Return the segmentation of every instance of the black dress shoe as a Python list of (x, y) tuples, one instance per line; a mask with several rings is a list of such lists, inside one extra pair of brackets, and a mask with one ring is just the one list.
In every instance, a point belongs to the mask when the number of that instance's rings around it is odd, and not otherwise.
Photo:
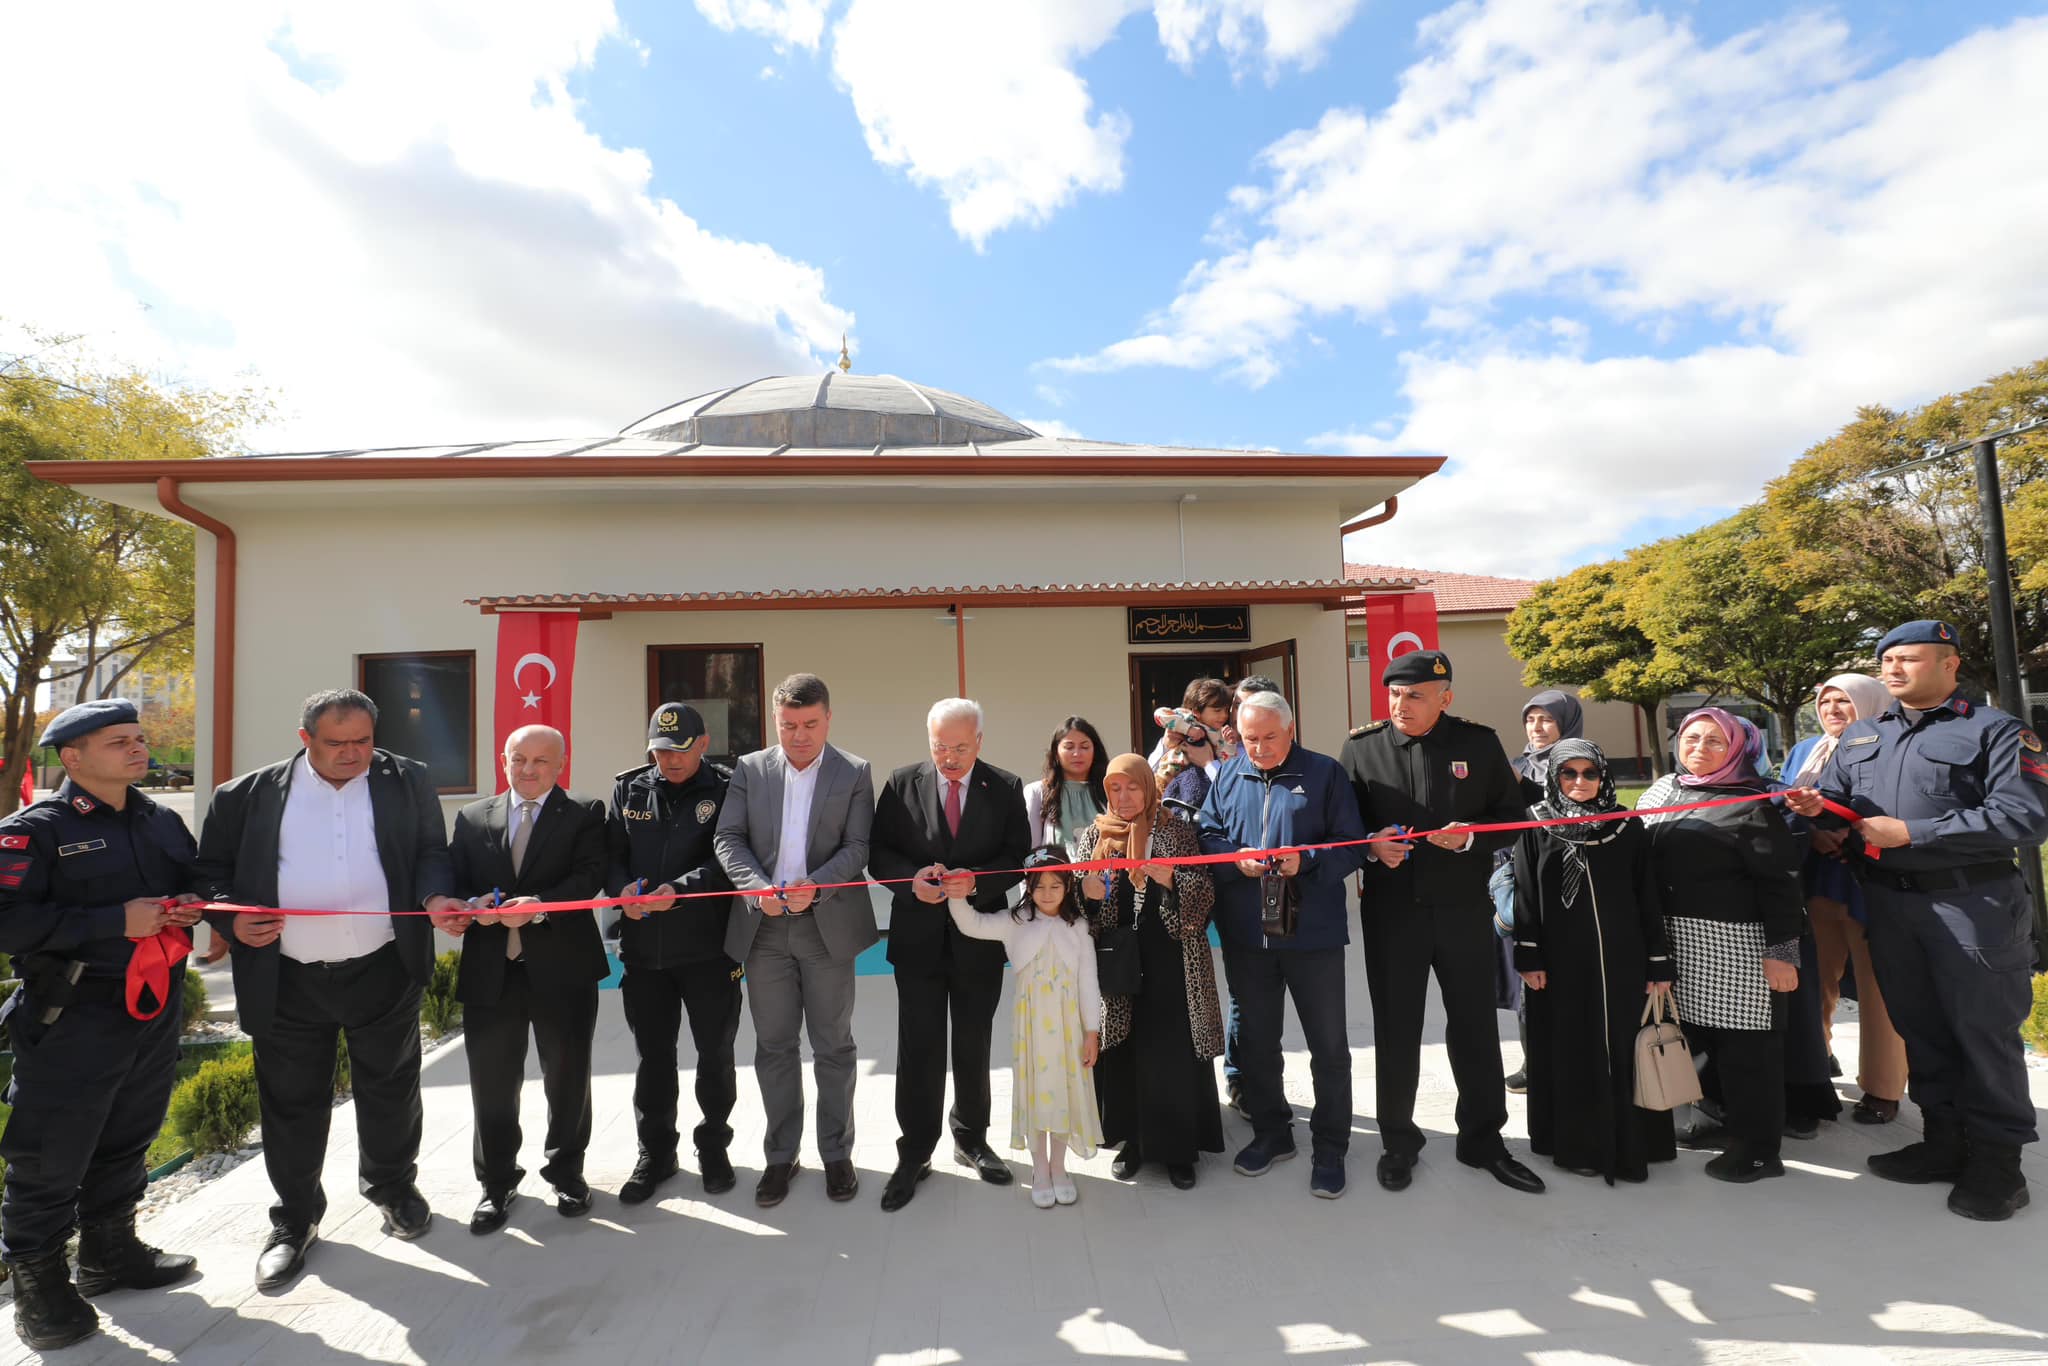
[(317, 1227), (294, 1228), (275, 1225), (259, 1256), (256, 1272), (256, 1285), (259, 1290), (268, 1291), (279, 1289), (289, 1284), (299, 1276), (304, 1268), (307, 1250), (317, 1238)]
[(389, 1199), (372, 1196), (372, 1200), (384, 1216), (383, 1231), (406, 1241), (418, 1240), (428, 1229), (432, 1218), (430, 1207), (416, 1187), (408, 1185), (392, 1194)]
[(1174, 1188), (1185, 1191), (1194, 1188), (1197, 1182), (1196, 1170), (1193, 1164), (1167, 1164), (1166, 1169), (1169, 1180)]
[(117, 1288), (154, 1289), (179, 1282), (196, 1272), (196, 1259), (190, 1255), (167, 1253), (141, 1241), (135, 1232), (135, 1215), (133, 1210), (111, 1218), (81, 1224), (77, 1263), (77, 1290), (88, 1298)]
[(508, 1220), (510, 1207), (516, 1197), (512, 1190), (498, 1191), (486, 1190), (475, 1209), (470, 1220), (469, 1229), (472, 1234), (482, 1236), (496, 1231), (504, 1226)]
[[(660, 1185), (675, 1175), (679, 1169), (674, 1155), (658, 1157), (642, 1153), (633, 1171), (618, 1193), (618, 1198), (623, 1205), (635, 1205), (645, 1202)], [(731, 1189), (731, 1167), (726, 1166), (727, 1182), (725, 1189)]]
[(1803, 1116), (1788, 1116), (1781, 1127), (1782, 1136), (1802, 1140), (1811, 1140), (1817, 1138), (1820, 1122), (1818, 1118)]
[(800, 1168), (800, 1161), (795, 1159), (788, 1162), (770, 1164), (765, 1168), (755, 1193), (755, 1204), (761, 1208), (771, 1208), (780, 1204), (787, 1196), (792, 1180)]
[(886, 1212), (894, 1212), (903, 1208), (915, 1197), (917, 1186), (931, 1174), (931, 1164), (927, 1162), (899, 1165), (888, 1179), (881, 1197), (881, 1208)]
[(851, 1201), (858, 1193), (858, 1176), (853, 1163), (848, 1158), (823, 1163), (828, 1198), (836, 1202)]
[(1396, 1192), (1407, 1189), (1412, 1181), (1412, 1173), (1417, 1160), (1412, 1156), (1384, 1152), (1377, 1161), (1376, 1176), (1379, 1183), (1386, 1190)]
[(1527, 1193), (1541, 1193), (1547, 1189), (1542, 1179), (1525, 1165), (1513, 1157), (1504, 1153), (1488, 1161), (1467, 1164), (1484, 1169), (1503, 1185)]
[(1127, 1142), (1121, 1148), (1111, 1167), (1112, 1175), (1118, 1180), (1132, 1180), (1137, 1176), (1142, 1166), (1143, 1160), (1142, 1152), (1135, 1142)]
[(1014, 1179), (1014, 1175), (1001, 1158), (990, 1149), (985, 1141), (977, 1140), (972, 1143), (964, 1143), (956, 1145), (955, 1156), (956, 1162), (973, 1167), (982, 1181), (996, 1185), (1009, 1185)]
[(594, 1193), (588, 1183), (580, 1180), (574, 1183), (555, 1186), (557, 1212), (564, 1217), (579, 1217), (589, 1212), (594, 1203)]
[(698, 1153), (703, 1191), (709, 1195), (720, 1195), (731, 1191), (736, 1183), (736, 1174), (724, 1150), (711, 1150)]

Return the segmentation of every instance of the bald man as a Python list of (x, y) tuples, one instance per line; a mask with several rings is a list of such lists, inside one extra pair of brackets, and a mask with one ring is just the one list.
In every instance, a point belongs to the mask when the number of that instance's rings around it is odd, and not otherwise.
[(456, 894), (468, 899), (465, 913), (436, 920), (443, 932), (461, 939), (463, 950), (456, 993), (464, 1008), (464, 1037), (474, 1109), (473, 1162), (482, 1193), (469, 1225), (473, 1234), (486, 1235), (505, 1226), (522, 1176), (520, 1107), (529, 1032), (537, 1048), (548, 1112), (541, 1175), (554, 1190), (557, 1212), (573, 1218), (589, 1212), (593, 1197), (582, 1168), (591, 1133), (591, 1061), (599, 985), (608, 967), (592, 910), (550, 911), (532, 909), (540, 903), (582, 900), (601, 895), (606, 869), (603, 803), (573, 796), (558, 785), (567, 757), (566, 739), (554, 728), (529, 725), (510, 734), (502, 760), (509, 790), (458, 811), (450, 847)]

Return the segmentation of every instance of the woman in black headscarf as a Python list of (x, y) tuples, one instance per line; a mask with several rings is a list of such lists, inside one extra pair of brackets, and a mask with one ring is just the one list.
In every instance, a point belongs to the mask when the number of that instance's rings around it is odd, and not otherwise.
[[(1646, 994), (1668, 990), (1673, 977), (1648, 837), (1636, 819), (1591, 820), (1525, 831), (1512, 849), (1517, 891), (1515, 963), (1526, 986), (1528, 1125), (1532, 1150), (1574, 1173), (1639, 1183), (1647, 1178), (1649, 1162), (1675, 1158), (1672, 1116), (1634, 1106), (1634, 1045)], [(1549, 748), (1544, 798), (1530, 809), (1535, 820), (1570, 820), (1620, 811), (1607, 762), (1596, 744), (1572, 738)]]
[[(1521, 711), (1527, 742), (1523, 752), (1509, 760), (1521, 782), (1524, 804), (1534, 805), (1544, 799), (1550, 752), (1562, 740), (1583, 738), (1583, 713), (1579, 700), (1560, 690), (1550, 689), (1532, 696)], [(1496, 969), (1496, 1009), (1515, 1012), (1524, 1059), (1529, 1051), (1523, 983), (1516, 973), (1512, 938), (1503, 937)], [(1497, 915), (1510, 886), (1508, 865), (1511, 849), (1500, 850), (1488, 889), (1495, 896)], [(1506, 1089), (1517, 1094), (1527, 1091), (1527, 1063), (1505, 1078)]]

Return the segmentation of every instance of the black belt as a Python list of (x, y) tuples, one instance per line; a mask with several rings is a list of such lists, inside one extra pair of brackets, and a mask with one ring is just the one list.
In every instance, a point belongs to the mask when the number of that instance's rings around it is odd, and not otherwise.
[(2017, 865), (2011, 862), (1989, 862), (1948, 869), (1932, 870), (1892, 871), (1880, 867), (1870, 860), (1862, 860), (1855, 869), (1862, 881), (1895, 891), (1927, 893), (1958, 890), (1967, 886), (1992, 882), (2020, 875)]

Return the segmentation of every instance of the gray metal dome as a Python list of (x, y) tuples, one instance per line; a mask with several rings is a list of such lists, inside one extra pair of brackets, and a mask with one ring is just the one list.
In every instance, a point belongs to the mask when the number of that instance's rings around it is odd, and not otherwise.
[(857, 375), (828, 371), (822, 376), (774, 376), (701, 395), (663, 409), (626, 427), (622, 434), (645, 439), (682, 441), (725, 447), (872, 449), (878, 447), (962, 446), (971, 443), (1000, 443), (1036, 437), (1036, 432), (1004, 414), (973, 399), (887, 375)]

